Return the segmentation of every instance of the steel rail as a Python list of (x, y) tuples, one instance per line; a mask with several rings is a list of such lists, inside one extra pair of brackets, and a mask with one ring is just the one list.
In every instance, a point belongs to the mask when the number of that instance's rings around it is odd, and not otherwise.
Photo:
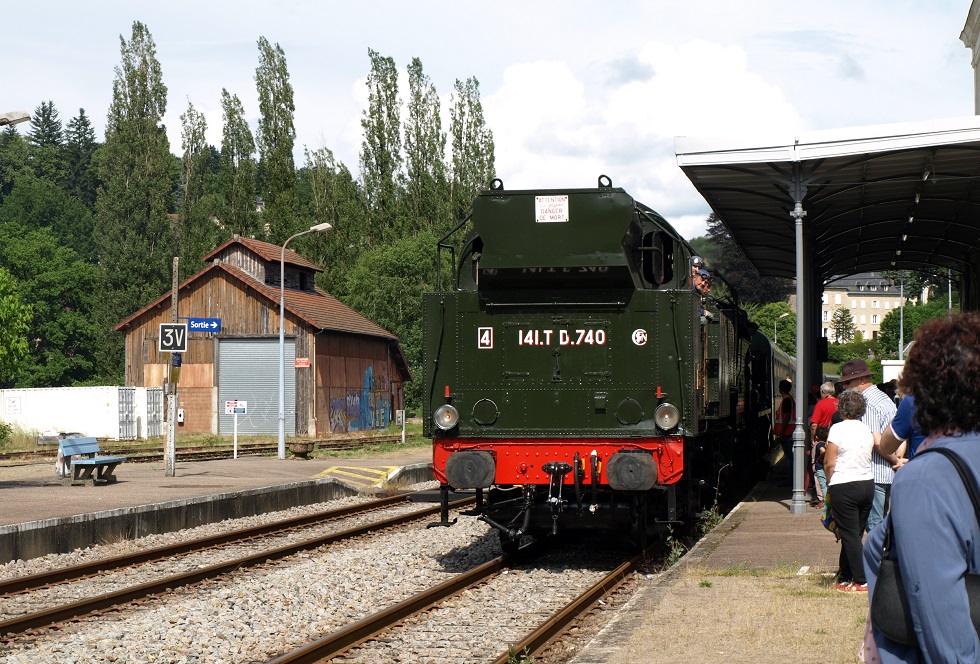
[(56, 570), (0, 581), (0, 596), (8, 596), (15, 593), (21, 593), (67, 581), (84, 578), (106, 571), (138, 565), (187, 553), (263, 537), (357, 514), (380, 509), (411, 500), (409, 494), (403, 494), (343, 508), (325, 511), (234, 531), (218, 535), (199, 538), (176, 544), (158, 547), (131, 554), (127, 554), (81, 564)]
[(269, 660), (267, 664), (309, 664), (333, 658), (369, 640), (414, 614), (430, 609), (443, 600), (465, 589), (479, 584), (498, 573), (512, 561), (513, 557), (499, 557), (463, 573), (401, 602), (324, 636), (294, 650)]
[[(174, 589), (226, 574), (236, 570), (262, 564), (287, 557), (296, 553), (339, 541), (394, 527), (440, 513), (441, 506), (431, 508), (356, 527), (328, 535), (285, 546), (156, 581), (142, 584), (74, 603), (14, 618), (0, 623), (0, 636), (20, 633), (28, 630), (52, 625), (97, 611), (112, 608), (118, 605), (148, 596), (166, 593)], [(451, 502), (452, 507), (459, 508), (476, 500), (472, 498)]]
[(557, 613), (542, 623), (531, 633), (493, 661), (493, 664), (506, 664), (513, 659), (511, 654), (516, 653), (522, 656), (526, 651), (531, 662), (540, 656), (546, 647), (565, 631), (574, 620), (603, 597), (613, 592), (623, 584), (626, 580), (646, 559), (645, 554), (641, 554), (621, 564)]

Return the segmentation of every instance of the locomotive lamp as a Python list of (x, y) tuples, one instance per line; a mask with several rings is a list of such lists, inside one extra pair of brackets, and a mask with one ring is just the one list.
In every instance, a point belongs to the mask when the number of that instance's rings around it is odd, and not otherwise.
[(459, 418), (459, 414), (456, 408), (449, 404), (445, 404), (436, 409), (433, 415), (434, 424), (440, 429), (446, 431), (453, 429), (458, 424)]
[(663, 403), (658, 406), (655, 411), (655, 419), (659, 428), (665, 431), (670, 431), (678, 425), (680, 417), (679, 411), (677, 407), (670, 403)]

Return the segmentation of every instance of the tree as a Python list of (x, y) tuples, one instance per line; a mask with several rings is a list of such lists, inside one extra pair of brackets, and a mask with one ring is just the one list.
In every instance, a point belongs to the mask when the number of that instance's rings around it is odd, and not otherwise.
[(60, 243), (50, 229), (11, 221), (0, 225), (0, 243), (5, 249), (0, 260), (0, 266), (16, 275), (23, 299), (32, 303), (28, 329), (29, 351), (22, 361), (16, 385), (20, 387), (48, 387), (87, 383), (94, 379), (95, 355), (101, 334), (93, 319), (93, 302), (100, 297), (97, 267), (80, 259), (73, 249)]
[(770, 303), (754, 309), (750, 319), (759, 326), (760, 331), (768, 337), (772, 338), (779, 348), (791, 356), (796, 356), (796, 315), (785, 302)]
[(189, 101), (187, 111), (181, 117), (183, 129), (182, 133), (181, 188), (179, 206), (179, 221), (176, 234), (181, 278), (186, 278), (200, 269), (200, 258), (215, 248), (218, 235), (218, 227), (212, 220), (218, 202), (210, 194), (212, 177), (210, 148), (206, 140), (207, 122)]
[(260, 117), (258, 125), (259, 173), (261, 195), (265, 203), (263, 220), (268, 240), (274, 243), (281, 243), (298, 230), (295, 170), (293, 151), (295, 141), (293, 88), (289, 81), (284, 51), (278, 44), (271, 45), (266, 38), (260, 37), (258, 41), (259, 51), (259, 64), (255, 76), (259, 99)]
[(27, 141), (18, 134), (16, 126), (8, 126), (0, 132), (0, 204), (12, 190), (16, 182), (23, 177), (32, 177), (33, 175), (29, 165)]
[[(92, 212), (80, 202), (50, 180), (29, 177), (19, 179), (13, 189), (0, 206), (0, 224), (15, 224), (18, 228), (29, 229), (49, 228), (59, 244), (71, 247), (79, 257), (94, 263), (96, 259), (96, 249), (93, 237), (95, 222)], [(24, 277), (15, 272), (15, 276), (20, 280)]]
[(174, 240), (173, 225), (167, 213), (174, 185), (171, 169), (174, 161), (162, 121), (166, 108), (167, 92), (152, 36), (144, 25), (137, 21), (133, 25), (130, 42), (121, 37), (121, 64), (115, 68), (112, 100), (107, 119), (103, 154), (99, 165), (102, 184), (98, 192), (96, 238), (102, 275), (99, 321), (108, 336), (102, 346), (101, 370), (107, 375), (122, 375), (122, 339), (108, 332), (118, 322), (170, 288)]
[(66, 190), (85, 205), (89, 210), (94, 210), (99, 182), (97, 174), (97, 167), (94, 163), (96, 150), (98, 146), (92, 125), (83, 108), (79, 108), (79, 115), (70, 120), (65, 130), (65, 143), (64, 150), (65, 158)]
[(320, 233), (308, 237), (308, 255), (312, 261), (324, 267), (325, 272), (318, 277), (319, 286), (340, 297), (344, 289), (345, 276), (355, 263), (363, 250), (362, 233), (365, 226), (366, 212), (354, 179), (347, 167), (336, 162), (332, 151), (324, 147), (314, 151), (305, 150), (306, 163), (300, 174), (300, 197), (308, 214), (309, 226), (325, 222), (332, 224), (333, 228), (329, 233)]
[[(435, 237), (426, 230), (416, 235), (396, 240), (383, 247), (364, 252), (350, 273), (345, 303), (398, 336), (402, 349), (414, 376), (421, 376), (422, 343), (421, 320), (418, 313), (422, 308), (422, 294), (432, 289), (435, 276)], [(405, 396), (410, 409), (420, 409), (422, 380), (405, 385)]]
[(491, 130), (485, 124), (479, 90), (479, 82), (475, 77), (471, 77), (464, 83), (457, 79), (450, 112), (451, 120), (452, 166), (451, 211), (455, 221), (463, 219), (470, 213), (473, 199), (479, 191), (488, 188), (495, 171), (493, 138)]
[(221, 102), (223, 113), (223, 129), (219, 173), (220, 188), (223, 194), (225, 213), (221, 220), (227, 230), (245, 237), (253, 237), (256, 231), (255, 210), (255, 185), (257, 166), (253, 156), (255, 151), (255, 143), (244, 114), (244, 110), (238, 96), (229, 94), (226, 89), (222, 89)]
[(364, 197), (369, 213), (368, 245), (374, 246), (378, 243), (382, 244), (398, 236), (399, 215), (396, 176), (402, 166), (399, 111), (401, 102), (398, 96), (397, 72), (393, 58), (383, 56), (371, 49), (367, 49), (372, 67), (367, 79), (369, 107), (362, 112), (361, 125), (365, 133), (360, 155), (360, 171)]
[(57, 111), (52, 101), (43, 102), (35, 109), (30, 121), (30, 128), (28, 132), (29, 154), (30, 163), (35, 175), (40, 178), (46, 178), (60, 185), (64, 182), (66, 173), (63, 146), (63, 128)]
[(855, 337), (856, 327), (852, 313), (846, 307), (839, 307), (832, 314), (830, 327), (833, 334), (832, 340), (838, 344), (850, 342)]
[(695, 239), (692, 244), (706, 261), (709, 267), (720, 272), (725, 279), (736, 291), (742, 304), (762, 304), (784, 300), (793, 283), (791, 280), (773, 277), (761, 277), (736, 244), (718, 216), (712, 211), (706, 221), (708, 234), (703, 238)]
[(434, 86), (424, 73), (419, 58), (414, 58), (408, 68), (409, 86), (409, 100), (404, 136), (406, 163), (407, 191), (412, 214), (428, 227), (440, 234), (449, 230), (451, 219), (448, 206), (448, 186), (445, 159), (446, 134), (442, 131), (439, 98)]
[(0, 387), (10, 387), (21, 368), (21, 363), (28, 351), (27, 335), (31, 313), (31, 308), (22, 301), (16, 282), (7, 270), (0, 268)]
[(891, 310), (882, 320), (879, 330), (877, 353), (884, 357), (897, 357), (900, 336), (906, 347), (914, 338), (914, 333), (922, 323), (928, 320), (947, 316), (949, 312), (946, 300), (934, 300), (924, 304), (917, 305), (906, 302), (904, 307)]

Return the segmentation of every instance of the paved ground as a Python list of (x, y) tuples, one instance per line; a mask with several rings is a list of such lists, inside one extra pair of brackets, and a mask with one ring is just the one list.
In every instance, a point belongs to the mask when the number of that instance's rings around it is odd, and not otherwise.
[(0, 525), (5, 525), (202, 496), (328, 477), (333, 477), (359, 487), (377, 486), (395, 469), (401, 466), (431, 462), (431, 450), (426, 447), (415, 447), (384, 457), (357, 459), (335, 458), (303, 460), (291, 457), (281, 461), (276, 458), (251, 456), (225, 460), (181, 462), (178, 455), (174, 477), (166, 477), (164, 463), (124, 463), (116, 468), (117, 483), (97, 486), (62, 486), (55, 473), (53, 460), (49, 463), (0, 467)]

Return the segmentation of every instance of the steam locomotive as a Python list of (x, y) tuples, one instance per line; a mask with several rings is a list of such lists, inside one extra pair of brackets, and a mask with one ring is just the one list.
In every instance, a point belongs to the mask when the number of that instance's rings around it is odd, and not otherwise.
[(476, 492), (477, 506), (471, 513), (498, 530), (504, 550), (514, 550), (524, 535), (541, 536), (567, 529), (609, 529), (641, 542), (663, 527), (691, 519), (716, 503), (719, 481), (750, 476), (768, 449), (768, 427), (763, 416), (771, 400), (771, 367), (761, 372), (746, 360), (749, 344), (748, 321), (733, 292), (721, 299), (693, 288), (692, 247), (658, 214), (600, 175), (596, 188), (507, 191), (499, 179), (475, 198), (471, 216), (439, 242), (440, 266), (448, 252), (453, 269), (447, 289), (425, 295), (423, 337), (424, 433), (433, 440), (433, 471), (441, 486), (442, 516), (437, 525), (449, 525), (449, 500), (453, 492)]

